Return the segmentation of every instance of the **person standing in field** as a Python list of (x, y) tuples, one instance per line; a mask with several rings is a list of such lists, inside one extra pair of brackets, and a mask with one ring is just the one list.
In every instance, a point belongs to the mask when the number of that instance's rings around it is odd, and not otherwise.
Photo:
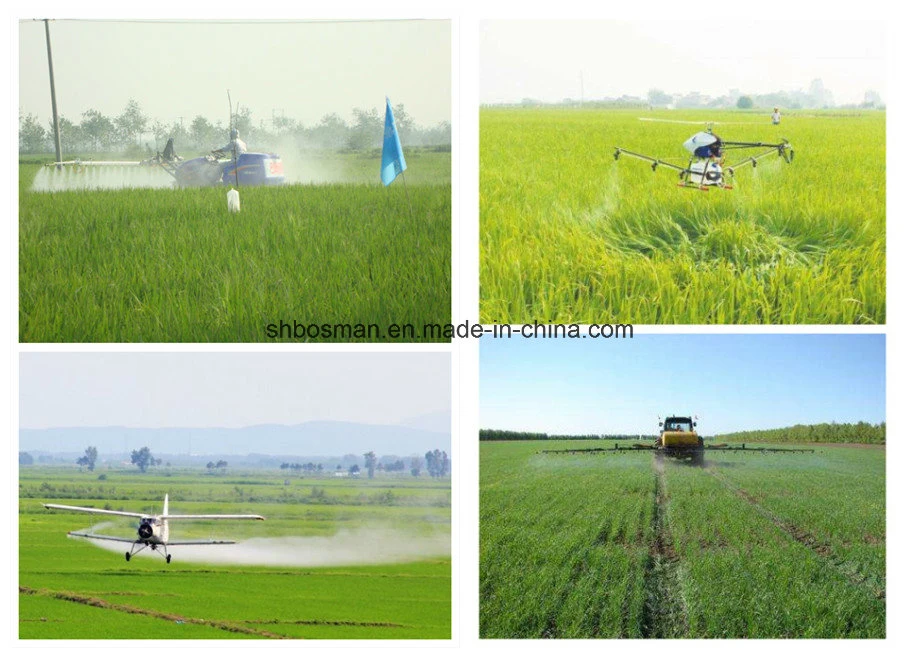
[(779, 125), (781, 120), (780, 112), (778, 107), (774, 107), (772, 118), (772, 125)]

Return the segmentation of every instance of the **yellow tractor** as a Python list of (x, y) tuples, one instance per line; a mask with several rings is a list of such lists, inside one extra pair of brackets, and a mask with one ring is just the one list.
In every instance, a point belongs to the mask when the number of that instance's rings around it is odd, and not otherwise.
[(656, 450), (661, 454), (681, 459), (688, 459), (694, 464), (702, 464), (704, 460), (704, 445), (703, 438), (699, 436), (696, 430), (697, 421), (691, 417), (675, 416), (669, 416), (659, 422), (660, 432), (656, 442)]
[(755, 446), (748, 446), (744, 443), (733, 445), (709, 443), (706, 447), (703, 439), (697, 432), (697, 417), (685, 416), (668, 416), (659, 421), (660, 432), (653, 444), (649, 443), (634, 443), (630, 445), (615, 443), (610, 447), (575, 448), (544, 450), (539, 452), (547, 454), (563, 453), (574, 454), (582, 453), (587, 454), (624, 453), (632, 451), (654, 451), (658, 460), (665, 455), (673, 458), (685, 460), (696, 466), (703, 466), (705, 450), (728, 452), (742, 451), (764, 453), (814, 453), (813, 449)]

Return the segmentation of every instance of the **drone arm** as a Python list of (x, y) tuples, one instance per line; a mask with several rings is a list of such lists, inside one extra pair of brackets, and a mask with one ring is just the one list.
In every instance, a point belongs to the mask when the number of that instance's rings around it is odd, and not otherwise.
[(617, 146), (613, 157), (618, 160), (619, 156), (623, 154), (632, 157), (652, 163), (652, 169), (656, 170), (657, 167), (662, 166), (681, 172), (686, 171), (686, 168), (654, 158), (625, 150)]
[(778, 155), (782, 152), (782, 148), (779, 145), (769, 150), (755, 156), (751, 156), (733, 165), (727, 165), (727, 168), (734, 172), (736, 170), (741, 167), (749, 165), (756, 167), (757, 162), (763, 158), (772, 155)]
[(787, 145), (787, 143), (781, 143), (773, 144), (775, 143), (752, 142), (744, 142), (722, 141), (722, 146), (724, 149), (761, 148), (768, 148), (777, 149)]

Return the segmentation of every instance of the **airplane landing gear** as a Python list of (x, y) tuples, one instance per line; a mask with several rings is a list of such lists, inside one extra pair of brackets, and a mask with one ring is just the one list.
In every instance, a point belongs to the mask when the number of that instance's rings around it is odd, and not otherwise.
[(171, 561), (171, 554), (167, 554), (166, 557), (166, 562), (169, 564)]
[(125, 559), (127, 562), (130, 561), (131, 557), (131, 553), (128, 551), (126, 552), (125, 553)]

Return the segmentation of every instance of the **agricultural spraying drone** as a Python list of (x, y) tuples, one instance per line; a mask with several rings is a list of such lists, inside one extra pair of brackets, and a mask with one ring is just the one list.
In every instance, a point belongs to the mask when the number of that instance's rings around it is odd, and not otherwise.
[(697, 416), (669, 416), (659, 421), (660, 432), (653, 444), (637, 443), (627, 446), (621, 446), (617, 443), (613, 448), (596, 448), (553, 450), (545, 450), (544, 453), (592, 453), (642, 451), (654, 451), (658, 458), (665, 456), (680, 460), (688, 460), (692, 465), (704, 465), (704, 454), (706, 450), (721, 451), (776, 452), (809, 453), (815, 452), (809, 449), (748, 447), (743, 443), (739, 445), (717, 444), (706, 444), (696, 430), (697, 424)]
[[(794, 158), (794, 151), (789, 141), (783, 138), (777, 143), (725, 141), (712, 132), (714, 123), (707, 123), (706, 130), (697, 133), (684, 142), (683, 146), (691, 155), (687, 165), (683, 166), (668, 162), (661, 159), (629, 151), (620, 147), (615, 148), (614, 159), (618, 161), (621, 154), (649, 162), (654, 172), (662, 166), (679, 172), (679, 186), (707, 191), (712, 188), (731, 189), (736, 170), (749, 165), (754, 169), (761, 159), (774, 155), (781, 157), (786, 163), (791, 164)], [(745, 157), (732, 165), (726, 163), (726, 151), (738, 151), (745, 152), (753, 149), (761, 149), (759, 153)], [(695, 122), (674, 122), (678, 123), (697, 123)]]
[(146, 548), (156, 552), (160, 547), (167, 563), (171, 562), (171, 556), (166, 547), (173, 545), (220, 545), (237, 543), (229, 540), (192, 540), (170, 541), (169, 536), (169, 521), (174, 520), (264, 520), (264, 516), (247, 514), (238, 515), (228, 514), (211, 514), (173, 515), (168, 513), (168, 496), (166, 494), (163, 505), (163, 513), (159, 515), (149, 515), (141, 513), (118, 511), (95, 508), (50, 504), (43, 504), (45, 508), (87, 513), (130, 517), (140, 519), (137, 528), (137, 539), (95, 534), (87, 532), (68, 532), (69, 536), (93, 539), (131, 543), (132, 547), (125, 554), (126, 561)]

